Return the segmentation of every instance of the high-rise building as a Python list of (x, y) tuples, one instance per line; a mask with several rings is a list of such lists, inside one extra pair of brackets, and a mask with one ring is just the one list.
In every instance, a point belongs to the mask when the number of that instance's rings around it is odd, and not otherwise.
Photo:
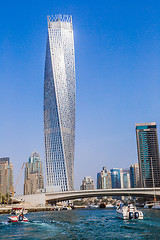
[(157, 127), (155, 122), (150, 122), (152, 123), (144, 123), (136, 124), (136, 128), (137, 148), (139, 165), (140, 181), (141, 188), (142, 187), (160, 187), (160, 166), (159, 151), (158, 142), (157, 131)]
[(80, 186), (80, 190), (94, 190), (94, 186), (93, 179), (90, 177), (84, 177), (83, 182), (82, 180), (82, 185)]
[(44, 189), (44, 182), (43, 171), (42, 162), (39, 154), (35, 151), (36, 152), (33, 152), (29, 158), (29, 160), (26, 164), (25, 167), (25, 171), (24, 188), (24, 195), (37, 193), (37, 191), (41, 189), (41, 190)]
[(139, 176), (139, 167), (138, 163), (136, 163), (130, 166), (130, 178), (131, 188), (139, 188), (140, 187)]
[(107, 167), (103, 167), (102, 171), (98, 173), (97, 174), (97, 189), (110, 189), (112, 188), (111, 183), (111, 173), (105, 168)]
[(121, 169), (117, 168), (114, 168), (110, 170), (111, 174), (112, 189), (113, 188), (121, 188)]
[(10, 159), (7, 157), (3, 158), (0, 158), (0, 193), (6, 194), (12, 192), (14, 188), (13, 185), (13, 164), (11, 164)]
[(120, 173), (121, 177), (121, 188), (130, 188), (130, 176), (129, 169), (121, 169)]
[(75, 62), (74, 45), (72, 21), (72, 17), (67, 15), (56, 15), (54, 16), (48, 16), (48, 34), (46, 54), (45, 67), (44, 92), (44, 129), (45, 151), (46, 184), (47, 191), (65, 191), (74, 189), (74, 156), (75, 134)]

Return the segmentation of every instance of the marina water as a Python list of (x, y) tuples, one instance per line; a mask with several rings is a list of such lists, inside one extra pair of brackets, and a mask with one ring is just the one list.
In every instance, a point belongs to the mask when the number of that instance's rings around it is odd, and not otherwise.
[(102, 209), (92, 210), (82, 210), (78, 209), (80, 210), (66, 211), (40, 212), (33, 213), (29, 213), (26, 215), (30, 221), (27, 223), (7, 223), (7, 215), (0, 215), (0, 239), (51, 239), (56, 239), (60, 240), (71, 239), (82, 239), (98, 239), (96, 240), (105, 239), (156, 239), (160, 239), (160, 210), (143, 210), (144, 216), (144, 220), (123, 220), (117, 218), (115, 209), (113, 210)]

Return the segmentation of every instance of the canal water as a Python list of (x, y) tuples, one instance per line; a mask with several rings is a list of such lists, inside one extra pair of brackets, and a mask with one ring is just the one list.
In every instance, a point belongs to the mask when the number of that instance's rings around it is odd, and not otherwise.
[(160, 240), (160, 211), (152, 210), (143, 210), (144, 216), (144, 220), (122, 220), (117, 218), (115, 210), (99, 209), (97, 210), (83, 210), (61, 211), (45, 212), (29, 213), (25, 216), (28, 217), (29, 221), (28, 223), (7, 223), (7, 215), (0, 215), (0, 239), (28, 239), (26, 240), (35, 239), (46, 239), (50, 240), (53, 239), (64, 240), (69, 239), (80, 240), (89, 239), (93, 240), (95, 239), (99, 240), (104, 239), (149, 239), (153, 240), (155, 239)]

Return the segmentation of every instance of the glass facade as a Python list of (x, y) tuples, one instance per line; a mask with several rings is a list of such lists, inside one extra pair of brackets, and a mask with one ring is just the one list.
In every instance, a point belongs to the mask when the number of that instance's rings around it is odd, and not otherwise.
[(112, 188), (121, 188), (121, 176), (120, 172), (121, 172), (119, 168), (114, 168), (110, 170), (111, 174), (111, 176)]
[(120, 169), (120, 173), (121, 183), (121, 188), (130, 188), (130, 173), (129, 169)]
[(74, 44), (72, 22), (72, 17), (67, 15), (57, 15), (53, 16), (48, 16), (48, 34), (46, 54), (45, 67), (44, 94), (44, 129), (45, 151), (46, 182), (46, 187), (47, 191), (66, 191), (74, 189), (74, 156), (75, 134), (75, 63)]
[(138, 163), (136, 163), (130, 166), (130, 178), (131, 188), (136, 188), (140, 187), (139, 182), (139, 167)]
[(159, 151), (158, 142), (157, 131), (156, 122), (151, 122), (153, 123), (136, 124), (136, 128), (137, 146), (139, 164), (140, 182), (141, 187), (160, 187), (160, 166)]
[[(130, 188), (130, 174), (129, 173), (123, 172), (123, 188)], [(122, 186), (121, 187), (122, 189)]]
[(111, 184), (111, 174), (104, 166), (102, 170), (100, 173), (97, 173), (97, 189), (110, 189), (112, 187)]

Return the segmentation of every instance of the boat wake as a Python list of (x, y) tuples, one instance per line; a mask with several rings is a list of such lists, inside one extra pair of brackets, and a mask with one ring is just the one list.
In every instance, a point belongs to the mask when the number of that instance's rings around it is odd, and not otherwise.
[(9, 222), (7, 221), (3, 222), (1, 222), (0, 225), (9, 225)]
[(48, 221), (30, 221), (27, 223), (37, 225), (43, 227), (49, 227), (53, 228), (53, 224), (57, 224), (59, 222), (56, 221), (51, 221), (53, 220), (46, 222)]

